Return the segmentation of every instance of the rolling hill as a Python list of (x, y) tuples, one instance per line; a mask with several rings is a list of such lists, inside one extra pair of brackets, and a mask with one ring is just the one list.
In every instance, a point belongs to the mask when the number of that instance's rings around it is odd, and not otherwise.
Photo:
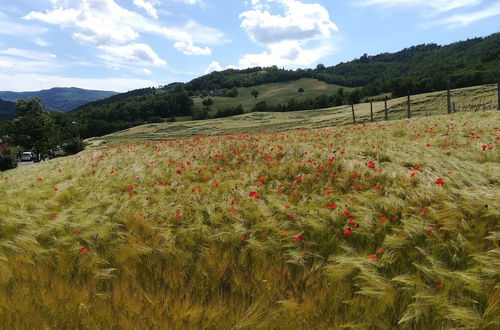
[[(303, 78), (298, 80), (276, 83), (271, 83), (250, 87), (242, 87), (238, 88), (238, 95), (234, 97), (213, 96), (214, 103), (211, 107), (213, 113), (222, 109), (235, 107), (241, 104), (243, 108), (246, 112), (250, 112), (256, 103), (264, 101), (267, 105), (271, 105), (285, 104), (292, 99), (300, 102), (308, 98), (314, 98), (324, 94), (329, 95), (337, 93), (341, 86), (330, 84), (314, 79), (308, 78)], [(202, 103), (203, 97), (194, 97), (193, 100), (195, 105), (202, 107)], [(253, 89), (259, 90), (259, 94), (256, 99), (250, 94)], [(299, 87), (304, 89), (304, 93), (298, 93)], [(352, 88), (343, 88), (348, 92)]]
[(14, 102), (18, 99), (24, 99), (33, 97), (37, 97), (41, 99), (43, 104), (51, 111), (66, 112), (74, 109), (87, 103), (102, 99), (111, 96), (118, 94), (117, 92), (105, 91), (89, 90), (77, 88), (52, 88), (52, 89), (28, 92), (18, 92), (0, 91), (0, 99)]

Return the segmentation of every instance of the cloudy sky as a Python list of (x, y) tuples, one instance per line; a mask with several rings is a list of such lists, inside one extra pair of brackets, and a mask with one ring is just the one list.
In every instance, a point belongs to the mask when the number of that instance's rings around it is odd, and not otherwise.
[(176, 81), (187, 81), (210, 71), (233, 67), (240, 68), (275, 65), (286, 68), (315, 67), (319, 62), (329, 66), (361, 56), (365, 53), (372, 54), (398, 50), (413, 45), (432, 42), (444, 44), (500, 31), (500, 0), (238, 0), (0, 0), (0, 90), (20, 91), (72, 86), (91, 89), (112, 90), (121, 92), (137, 88), (167, 84)]

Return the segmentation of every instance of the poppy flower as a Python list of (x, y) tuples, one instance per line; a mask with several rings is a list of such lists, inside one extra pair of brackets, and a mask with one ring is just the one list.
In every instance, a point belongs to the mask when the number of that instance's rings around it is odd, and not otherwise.
[(296, 216), (292, 215), (289, 216), (290, 221), (295, 221), (296, 220)]
[(387, 221), (387, 217), (385, 216), (380, 216), (379, 220), (380, 218), (380, 221), (385, 222)]
[(266, 237), (269, 235), (267, 233), (263, 232), (261, 234), (262, 237)]
[(337, 208), (336, 205), (331, 203), (332, 204), (328, 204), (327, 208), (334, 210)]
[(435, 288), (437, 289), (441, 289), (443, 285), (441, 284), (435, 284)]
[(296, 236), (291, 240), (294, 242), (299, 242), (303, 239), (303, 235), (300, 235), (300, 234)]
[(382, 189), (381, 186), (375, 186), (374, 189), (377, 190), (381, 190)]
[(304, 179), (302, 177), (298, 177), (297, 180), (297, 181), (301, 181)]
[(238, 239), (241, 241), (245, 241), (247, 239), (243, 236), (242, 236)]
[(344, 210), (343, 212), (345, 216), (350, 216), (351, 214), (352, 213), (348, 210)]
[(427, 231), (430, 233), (434, 232), (433, 231), (433, 227), (432, 226), (428, 226)]
[(415, 170), (416, 169), (417, 170), (421, 168), (422, 167), (418, 164), (417, 164), (413, 166)]
[(444, 184), (444, 180), (442, 178), (438, 178), (435, 182), (436, 184), (443, 185)]
[(384, 252), (385, 251), (381, 248), (377, 248), (376, 253), (379, 254), (383, 254)]
[(348, 236), (352, 234), (352, 230), (349, 228), (348, 228), (343, 231), (343, 235)]
[(358, 191), (362, 189), (360, 185), (356, 185), (355, 187), (356, 191), (357, 189)]
[(79, 251), (83, 254), (87, 254), (88, 253), (88, 249), (85, 247), (83, 248)]
[(260, 182), (264, 182), (265, 180), (265, 178), (264, 177), (260, 177), (259, 180)]
[(409, 174), (411, 178), (412, 177), (413, 177), (417, 174), (414, 172), (412, 172)]
[(378, 259), (377, 255), (375, 254), (371, 254), (369, 258), (374, 261)]
[(128, 188), (130, 190), (134, 190), (135, 188), (135, 186), (133, 185), (129, 185)]
[(484, 151), (489, 147), (487, 145), (482, 145), (482, 150)]

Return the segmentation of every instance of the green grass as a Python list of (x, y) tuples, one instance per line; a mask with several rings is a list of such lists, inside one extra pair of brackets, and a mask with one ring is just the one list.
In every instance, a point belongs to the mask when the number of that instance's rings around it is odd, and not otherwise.
[[(154, 124), (149, 124), (136, 127), (102, 137), (92, 138), (87, 141), (93, 146), (111, 145), (125, 142), (147, 140), (159, 140), (189, 137), (199, 135), (210, 135), (244, 133), (263, 131), (280, 131), (301, 128), (318, 128), (352, 124), (351, 106), (341, 106), (327, 109), (279, 113), (259, 112), (230, 117), (200, 121), (190, 121), (184, 116), (182, 122)], [(489, 85), (452, 90), (452, 99), (456, 106), (456, 110), (460, 112), (472, 112), (496, 109), (496, 86)], [(428, 116), (447, 113), (446, 92), (434, 92), (412, 96), (412, 112), (414, 117)], [(407, 114), (406, 97), (388, 100), (388, 116), (390, 120), (406, 118)], [(355, 105), (356, 120), (361, 123), (370, 121), (370, 103), (362, 103)], [(374, 102), (373, 107), (375, 121), (382, 121), (384, 117), (384, 102)]]
[[(73, 156), (1, 173), (0, 191), (0, 328), (9, 329), (440, 329), (498, 329), (500, 325), (500, 247), (500, 196), (499, 111), (490, 111), (327, 128), (328, 120), (317, 113), (307, 124), (326, 127), (246, 133), (232, 126), (236, 134), (128, 143), (105, 148), (94, 148)], [(352, 235), (344, 235), (346, 228), (352, 228)], [(263, 122), (251, 130), (265, 127)]]
[[(217, 110), (231, 107), (235, 107), (241, 104), (245, 111), (249, 112), (258, 101), (265, 101), (269, 105), (286, 104), (290, 99), (294, 98), (298, 101), (308, 98), (314, 98), (322, 94), (332, 95), (336, 93), (341, 86), (330, 84), (314, 79), (306, 78), (301, 79), (289, 82), (263, 84), (258, 86), (238, 88), (239, 93), (237, 97), (213, 97), (214, 105), (210, 107), (213, 113)], [(202, 97), (194, 98), (195, 105), (202, 107)], [(260, 92), (258, 98), (254, 98), (250, 92), (255, 88)], [(298, 93), (298, 89), (302, 87), (304, 91), (303, 95)], [(342, 87), (347, 91), (352, 88)]]

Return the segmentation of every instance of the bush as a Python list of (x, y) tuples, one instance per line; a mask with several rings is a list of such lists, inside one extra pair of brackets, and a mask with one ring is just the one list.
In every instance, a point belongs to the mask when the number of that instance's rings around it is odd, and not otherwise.
[(241, 104), (233, 108), (225, 108), (227, 109), (218, 110), (214, 116), (214, 118), (219, 118), (244, 114), (244, 110)]
[(3, 171), (11, 169), (16, 168), (19, 160), (18, 155), (10, 149), (7, 149), (2, 152), (4, 153), (0, 153), (0, 171)]
[(66, 153), (71, 154), (75, 154), (84, 150), (85, 146), (85, 142), (82, 139), (78, 138), (73, 138), (66, 143), (63, 148)]

